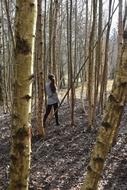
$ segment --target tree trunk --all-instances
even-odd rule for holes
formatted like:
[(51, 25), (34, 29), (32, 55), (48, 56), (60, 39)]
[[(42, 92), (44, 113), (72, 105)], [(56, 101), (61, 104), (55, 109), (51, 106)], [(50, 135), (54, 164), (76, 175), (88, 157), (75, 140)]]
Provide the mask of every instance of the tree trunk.
[(15, 41), (13, 32), (11, 22), (9, 13), (9, 9), (8, 5), (7, 0), (4, 0), (5, 7), (7, 16), (8, 25), (11, 36), (11, 40), (12, 40), (13, 47), (15, 47)]
[(108, 24), (106, 38), (105, 47), (105, 51), (104, 64), (102, 76), (102, 78), (100, 90), (100, 106), (101, 112), (104, 110), (105, 102), (107, 98), (107, 87), (108, 71), (108, 61), (109, 45), (109, 39), (111, 24), (112, 20), (110, 19), (111, 15), (112, 0), (109, 0), (109, 9)]
[[(70, 73), (69, 68), (70, 62), (69, 55), (70, 57), (69, 52), (69, 5), (68, 0), (66, 0), (66, 5), (67, 19), (67, 27), (66, 25), (67, 31), (67, 60), (68, 66), (67, 64), (68, 68), (68, 91), (70, 88)], [(69, 104), (69, 92), (67, 98)]]
[[(2, 90), (2, 16), (0, 12), (0, 105), (2, 105), (3, 104), (3, 90)], [(0, 10), (1, 10), (1, 6), (0, 6)], [(1, 5), (1, 4), (0, 4)]]
[(94, 47), (95, 37), (96, 22), (97, 6), (97, 0), (93, 0), (93, 19), (91, 31), (89, 45), (89, 58), (88, 75), (88, 101), (89, 105), (88, 112), (88, 120), (90, 129), (92, 126), (93, 128), (94, 118), (94, 111), (93, 113), (94, 107), (94, 51), (92, 49), (93, 45)]
[(73, 73), (72, 58), (72, 0), (70, 0), (70, 7), (69, 22), (69, 42), (68, 46), (69, 50), (68, 48), (69, 54), (69, 67), (68, 70), (69, 68), (70, 81), (71, 95), (70, 99), (71, 97), (71, 126), (74, 126), (74, 88), (73, 77)]
[(102, 45), (103, 43), (102, 36), (99, 35), (102, 33), (102, 21), (103, 7), (102, 0), (99, 0), (99, 11), (98, 26), (98, 41), (96, 49), (96, 58), (95, 73), (95, 88), (94, 99), (94, 103), (95, 107), (96, 107), (98, 100), (98, 95), (100, 80), (101, 73), (100, 70), (101, 72), (102, 58)]
[(57, 65), (58, 69), (57, 71), (58, 81), (57, 79), (58, 83), (58, 90), (59, 90), (63, 87), (64, 75), (63, 69), (62, 58), (62, 50), (61, 52), (62, 39), (63, 23), (62, 19), (63, 15), (63, 9), (62, 2), (61, 0), (61, 5), (59, 9), (59, 13), (58, 17), (60, 18), (59, 21), (59, 26), (58, 39), (57, 54)]
[[(75, 38), (74, 43), (74, 78), (76, 76), (77, 70), (77, 0), (75, 0), (75, 27), (74, 25), (75, 29), (75, 33), (74, 31)], [(78, 80), (77, 78), (76, 86), (78, 86)]]
[(38, 0), (38, 13), (37, 20), (36, 37), (36, 53), (37, 69), (38, 67), (37, 71), (38, 87), (38, 101), (37, 118), (37, 128), (39, 136), (44, 136), (43, 120), (43, 112), (42, 114), (43, 107), (44, 91), (44, 72), (43, 59), (42, 54), (43, 56), (43, 41), (42, 24), (42, 0)]
[[(123, 1), (121, 0), (119, 0), (119, 10), (118, 25), (118, 50), (117, 63), (117, 67), (120, 67), (121, 63), (122, 59), (121, 61), (122, 46), (122, 38), (123, 30), (122, 13)], [(117, 137), (118, 131), (119, 130), (115, 128), (112, 132), (112, 134), (110, 140), (111, 145), (114, 141), (115, 144)]]
[(89, 164), (87, 173), (85, 181), (81, 189), (82, 190), (96, 190), (98, 185), (98, 182), (101, 176), (102, 170), (103, 172), (104, 162), (109, 151), (111, 147), (110, 140), (110, 138), (112, 134), (112, 130), (117, 128), (120, 124), (120, 122), (124, 107), (127, 100), (127, 50), (127, 38), (125, 39), (124, 40), (122, 58), (122, 62), (120, 66), (117, 71), (113, 86), (106, 106), (104, 118), (98, 133), (98, 137), (97, 138), (96, 143), (92, 152), (91, 159)]
[(31, 110), (31, 97), (32, 89), (31, 80), (33, 72), (33, 59), (34, 43), (36, 24), (36, 18), (37, 8), (36, 1), (30, 0), (17, 0), (16, 5), (17, 9), (16, 10), (15, 33), (16, 43), (15, 53), (14, 71), (14, 92), (13, 97), (12, 120), (12, 132), (11, 130), (12, 138), (11, 152), (10, 159), (11, 157), (10, 174), (10, 180), (8, 190), (28, 190), (29, 175), (30, 169), (30, 164), (31, 142), (31, 128), (30, 124)]
[(48, 72), (51, 73), (53, 72), (52, 57), (52, 23), (53, 9), (53, 5), (52, 0), (50, 0), (50, 4), (49, 17), (49, 42), (48, 47), (49, 45), (48, 50)]
[(5, 30), (4, 15), (4, 8), (2, 0), (1, 2), (1, 6), (2, 12), (1, 10), (2, 14), (1, 12), (2, 20), (2, 53), (3, 57), (2, 55), (3, 70), (2, 75), (3, 73), (3, 95), (4, 107), (4, 111), (5, 113), (9, 110), (8, 101), (7, 84), (7, 71), (6, 67), (7, 69), (6, 60), (6, 53), (5, 49), (6, 45), (5, 41), (6, 37)]
[(57, 61), (56, 56), (56, 39), (57, 35), (56, 37), (57, 33), (57, 27), (58, 13), (59, 5), (58, 0), (54, 0), (54, 7), (53, 22), (53, 30), (52, 34), (53, 32), (52, 37), (52, 55), (53, 69), (53, 73), (55, 76), (57, 82), (57, 66), (56, 59)]
[[(45, 0), (44, 3), (44, 20), (43, 35), (44, 46), (43, 53), (43, 59), (44, 73), (44, 85), (45, 83), (47, 76), (47, 72), (48, 68), (46, 62), (46, 13), (47, 5), (47, 1)], [(46, 99), (46, 95), (45, 84), (44, 86), (45, 98), (45, 106), (47, 104)]]
[[(87, 51), (88, 47), (87, 49), (88, 43), (88, 0), (86, 0), (85, 4), (86, 2), (86, 8), (85, 23), (85, 37), (84, 52), (84, 63), (88, 55), (88, 49)], [(88, 78), (88, 74), (85, 67), (83, 69), (83, 77), (82, 81), (81, 96), (82, 101), (83, 100), (83, 96), (85, 81), (85, 79)]]

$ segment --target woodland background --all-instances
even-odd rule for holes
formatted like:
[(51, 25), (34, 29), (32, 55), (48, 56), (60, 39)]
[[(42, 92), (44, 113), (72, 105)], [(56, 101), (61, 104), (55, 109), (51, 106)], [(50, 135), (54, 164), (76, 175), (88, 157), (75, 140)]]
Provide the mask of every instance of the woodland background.
[[(37, 189), (52, 190), (61, 189), (76, 190), (80, 189), (85, 190), (94, 190), (98, 189), (111, 190), (127, 190), (126, 177), (127, 158), (126, 134), (127, 110), (126, 106), (127, 90), (127, 6), (126, 0), (111, 0), (107, 1), (101, 0), (69, 0), (46, 0), (30, 1), (0, 0), (0, 108), (1, 106), (0, 117), (1, 126), (0, 159), (0, 189), (18, 190)], [(45, 84), (49, 72), (55, 75), (60, 101), (59, 113), (60, 121), (60, 126), (55, 126), (53, 112), (50, 116), (45, 130), (43, 127), (43, 115), (45, 111), (46, 99), (45, 88)], [(108, 154), (108, 158), (103, 172), (103, 165)], [(98, 180), (101, 179), (98, 186)]]

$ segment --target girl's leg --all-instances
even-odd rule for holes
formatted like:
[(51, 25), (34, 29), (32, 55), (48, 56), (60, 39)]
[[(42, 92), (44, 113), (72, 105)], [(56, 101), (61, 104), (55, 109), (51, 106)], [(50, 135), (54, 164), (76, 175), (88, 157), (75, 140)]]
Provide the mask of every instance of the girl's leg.
[(51, 110), (52, 106), (53, 105), (47, 105), (45, 114), (43, 120), (43, 124), (45, 128), (45, 123), (48, 116)]
[(53, 104), (53, 106), (55, 114), (56, 124), (59, 125), (58, 116), (58, 103), (54, 103), (56, 104)]

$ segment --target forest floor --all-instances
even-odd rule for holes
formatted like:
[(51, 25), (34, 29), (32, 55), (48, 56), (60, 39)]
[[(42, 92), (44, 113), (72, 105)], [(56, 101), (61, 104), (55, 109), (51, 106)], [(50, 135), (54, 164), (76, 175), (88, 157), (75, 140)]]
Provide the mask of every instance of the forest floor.
[[(101, 120), (99, 116), (97, 118), (97, 127), (91, 131), (87, 130), (88, 123), (86, 114), (83, 110), (81, 101), (77, 98), (75, 106), (75, 126), (73, 127), (70, 126), (70, 109), (67, 103), (64, 103), (62, 107), (60, 108), (59, 113), (60, 126), (56, 126), (54, 119), (52, 121), (50, 125), (46, 127), (46, 135), (45, 140), (39, 140), (35, 134), (32, 138), (32, 158), (30, 180), (30, 185), (29, 190), (79, 190), (83, 182), (87, 166), (90, 156), (90, 152), (95, 142), (96, 137), (99, 126)], [(111, 152), (109, 154), (105, 164), (105, 169), (102, 176), (101, 180), (99, 184), (99, 190), (127, 190), (127, 107), (126, 107), (123, 115), (121, 124), (116, 144), (112, 148)], [(0, 116), (0, 190), (6, 190), (8, 183), (9, 160), (10, 140), (10, 118), (9, 114), (3, 114), (1, 111)], [(33, 118), (32, 123), (33, 132), (35, 130), (36, 126), (35, 120)]]

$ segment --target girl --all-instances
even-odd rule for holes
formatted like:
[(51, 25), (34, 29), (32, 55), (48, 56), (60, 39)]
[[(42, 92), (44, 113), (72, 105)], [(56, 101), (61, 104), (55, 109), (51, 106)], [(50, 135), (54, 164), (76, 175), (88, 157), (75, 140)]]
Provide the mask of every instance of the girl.
[(43, 124), (45, 128), (45, 126), (46, 120), (50, 112), (52, 107), (54, 108), (56, 123), (56, 125), (59, 125), (58, 118), (58, 103), (59, 101), (58, 96), (56, 91), (55, 78), (53, 74), (49, 74), (48, 77), (49, 80), (46, 84), (46, 93), (48, 98), (47, 99), (46, 113), (45, 114), (43, 120)]

